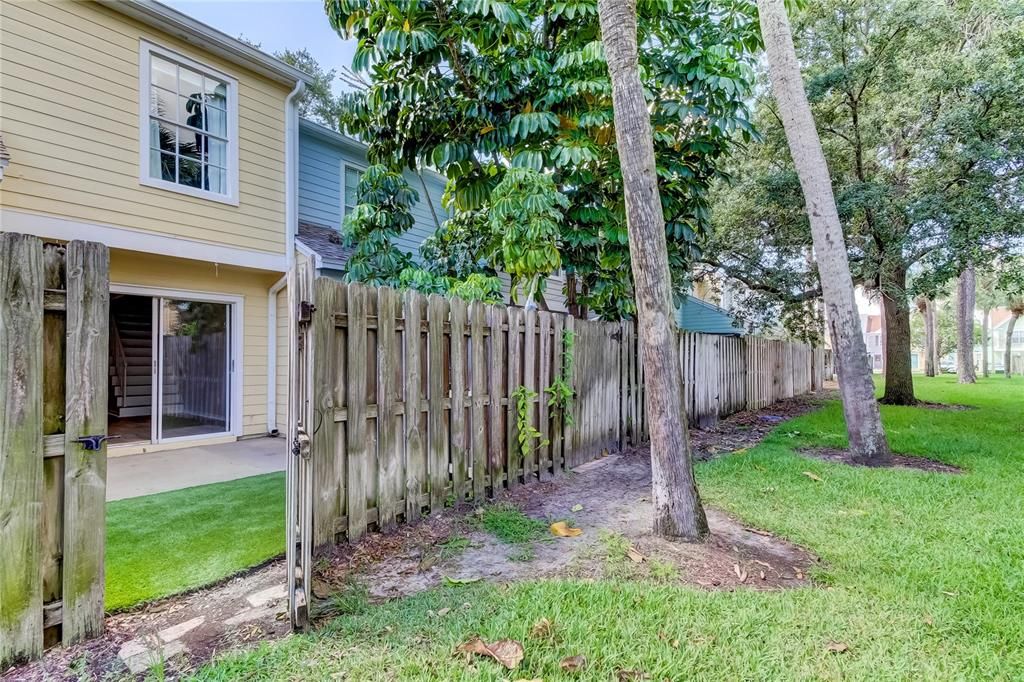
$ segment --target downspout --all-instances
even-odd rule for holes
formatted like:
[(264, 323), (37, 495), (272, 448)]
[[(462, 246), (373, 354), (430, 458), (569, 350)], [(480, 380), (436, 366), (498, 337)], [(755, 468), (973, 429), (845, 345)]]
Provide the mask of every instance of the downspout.
[[(298, 101), (306, 89), (303, 81), (298, 81), (285, 100), (285, 205), (286, 263), (288, 272), (294, 267), (295, 237), (297, 226), (298, 164), (298, 132), (299, 128)], [(277, 339), (277, 296), (286, 286), (288, 280), (287, 273), (271, 286), (268, 292), (267, 327), (267, 435), (277, 436), (278, 431), (276, 414), (277, 406)]]

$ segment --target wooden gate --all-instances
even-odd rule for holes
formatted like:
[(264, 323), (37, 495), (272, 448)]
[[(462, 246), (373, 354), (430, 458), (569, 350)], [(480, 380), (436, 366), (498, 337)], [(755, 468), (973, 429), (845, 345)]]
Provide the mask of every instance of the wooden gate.
[(107, 404), (108, 388), (109, 256), (105, 245), (75, 240), (65, 246), (44, 243), (34, 236), (0, 232), (0, 399), (5, 402), (0, 414), (0, 671), (16, 661), (39, 657), (46, 646), (60, 642), (67, 645), (96, 635), (103, 630)]

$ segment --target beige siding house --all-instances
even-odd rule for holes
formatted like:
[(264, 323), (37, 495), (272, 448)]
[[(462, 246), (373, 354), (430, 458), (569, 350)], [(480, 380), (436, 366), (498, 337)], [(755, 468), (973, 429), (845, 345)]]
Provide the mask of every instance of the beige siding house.
[(0, 6), (0, 130), (10, 158), (0, 184), (0, 228), (56, 240), (91, 239), (111, 247), (111, 322), (110, 418), (113, 456), (258, 436), (277, 426), (277, 405), (269, 388), (282, 381), (274, 365), (278, 290), (293, 258), (296, 203), (298, 124), (296, 102), (306, 75), (273, 58), (152, 0), (105, 2), (57, 0), (2, 0)]

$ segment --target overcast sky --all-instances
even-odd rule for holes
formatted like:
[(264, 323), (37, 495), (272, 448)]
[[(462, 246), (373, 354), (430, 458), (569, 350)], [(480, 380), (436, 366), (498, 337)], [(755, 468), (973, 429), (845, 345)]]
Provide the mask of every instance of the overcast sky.
[(168, 5), (233, 37), (243, 36), (249, 41), (260, 44), (262, 50), (272, 53), (284, 50), (305, 48), (327, 69), (350, 65), (354, 49), (354, 41), (343, 41), (331, 28), (324, 13), (323, 0), (162, 0)]

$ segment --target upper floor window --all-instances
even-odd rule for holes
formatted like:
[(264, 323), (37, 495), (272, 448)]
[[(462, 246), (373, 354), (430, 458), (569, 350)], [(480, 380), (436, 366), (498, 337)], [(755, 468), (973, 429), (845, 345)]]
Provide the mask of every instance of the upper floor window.
[(342, 162), (342, 190), (343, 194), (342, 201), (342, 221), (355, 208), (358, 203), (358, 193), (357, 195), (358, 184), (365, 169)]
[(141, 50), (140, 180), (144, 184), (229, 203), (237, 203), (238, 156), (237, 151), (237, 83), (234, 79), (186, 58), (143, 42)]
[(1015, 345), (1020, 344), (1024, 344), (1024, 331), (1014, 331), (1011, 337), (1011, 343)]

